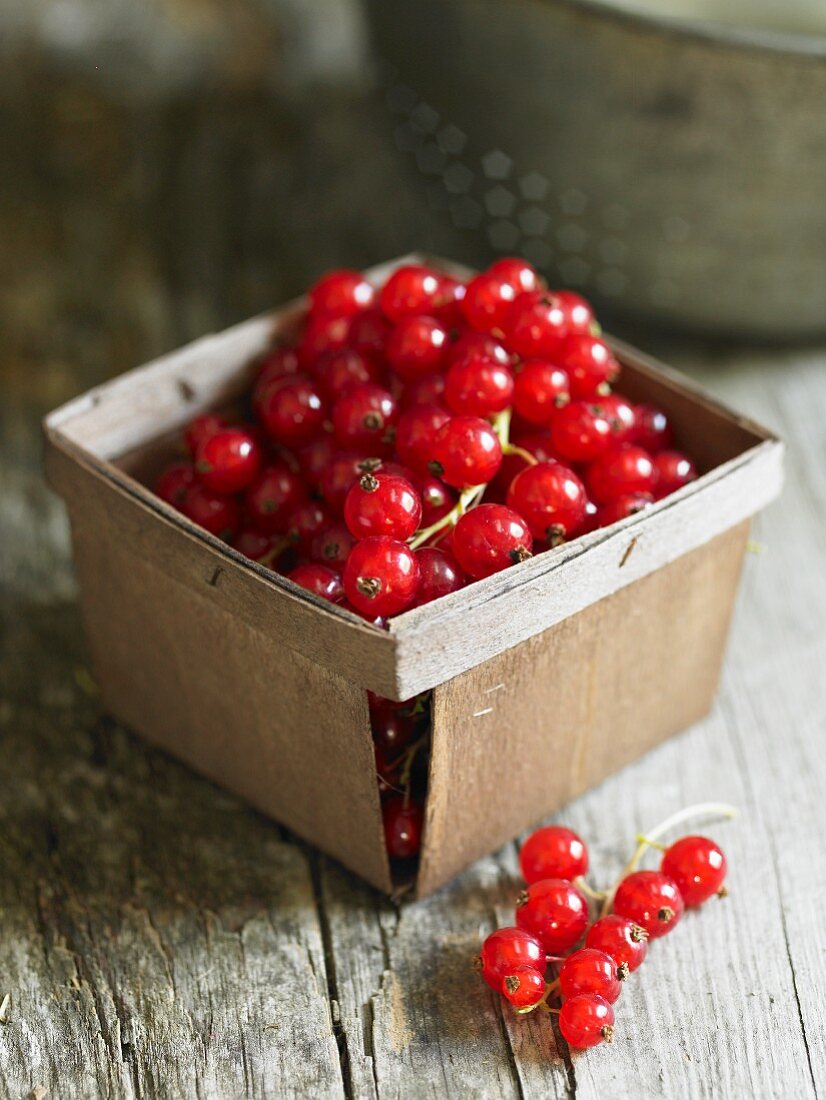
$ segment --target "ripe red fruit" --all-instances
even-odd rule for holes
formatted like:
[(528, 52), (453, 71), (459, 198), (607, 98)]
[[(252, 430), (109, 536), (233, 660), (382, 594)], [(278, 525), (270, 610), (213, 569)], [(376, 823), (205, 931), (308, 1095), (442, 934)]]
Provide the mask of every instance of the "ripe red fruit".
[(409, 409), (417, 405), (433, 405), (441, 407), (443, 403), (444, 385), (444, 376), (440, 374), (432, 374), (409, 383), (403, 388), (400, 398), (400, 404), (405, 409)]
[(566, 312), (554, 294), (545, 290), (535, 290), (519, 294), (508, 312), (503, 325), (505, 345), (509, 351), (524, 359), (538, 358), (554, 360), (559, 350), (562, 340), (568, 334)]
[(493, 989), (500, 991), (503, 977), (525, 966), (543, 973), (546, 967), (546, 952), (538, 938), (520, 927), (504, 927), (496, 930), (484, 940), (479, 957), (482, 977)]
[(422, 265), (411, 264), (400, 267), (391, 275), (380, 292), (379, 303), (383, 312), (391, 321), (398, 322), (404, 317), (414, 315), (430, 313), (438, 303), (440, 287), (440, 277), (429, 268)]
[(352, 387), (366, 382), (379, 383), (382, 378), (382, 372), (374, 358), (367, 353), (363, 353), (352, 348), (345, 347), (326, 352), (319, 359), (313, 369), (313, 375), (323, 396), (329, 401), (335, 401)]
[(570, 385), (567, 373), (559, 367), (544, 360), (534, 359), (523, 362), (516, 376), (513, 397), (514, 410), (524, 420), (533, 425), (549, 425), (559, 408), (567, 404), (570, 398)]
[(636, 416), (634, 406), (620, 394), (613, 393), (599, 397), (597, 403), (603, 413), (608, 419), (610, 424), (614, 443), (622, 443), (633, 442), (633, 437), (636, 425)]
[(510, 508), (496, 504), (482, 504), (471, 509), (460, 518), (453, 532), (451, 543), (451, 549), (461, 568), (472, 578), (479, 579), (500, 571), (531, 557), (532, 537), (528, 527), (519, 515)]
[(339, 573), (327, 566), (315, 563), (307, 563), (297, 567), (287, 574), (289, 579), (319, 597), (334, 603), (341, 603), (344, 598), (344, 590)]
[(392, 327), (379, 308), (371, 308), (358, 313), (352, 318), (349, 328), (347, 340), (348, 345), (359, 351), (379, 355), (383, 354)]
[(369, 307), (374, 303), (375, 290), (359, 271), (348, 269), (328, 271), (307, 291), (311, 310), (315, 313), (343, 316), (349, 316)]
[(543, 974), (532, 968), (523, 967), (516, 970), (505, 976), (502, 981), (501, 988), (502, 995), (517, 1009), (525, 1009), (537, 1005), (543, 998), (545, 994), (545, 982)]
[(510, 405), (514, 390), (514, 379), (509, 369), (493, 360), (478, 360), (453, 364), (448, 371), (445, 380), (444, 399), (449, 409), (455, 414), (486, 417), (501, 411)]
[(634, 493), (623, 495), (608, 503), (597, 507), (597, 526), (604, 527), (640, 512), (655, 501), (651, 493)]
[(419, 566), (413, 552), (402, 542), (386, 536), (377, 536), (365, 539), (355, 545), (346, 563), (344, 574), (344, 585), (348, 600), (358, 611), (371, 617), (388, 617), (398, 614), (414, 602), (419, 580)]
[(375, 459), (369, 459), (362, 452), (336, 451), (321, 476), (319, 488), (326, 503), (337, 514), (342, 513), (347, 495), (351, 487), (362, 474), (378, 467), (380, 463)]
[(571, 881), (587, 873), (589, 863), (587, 848), (581, 838), (573, 831), (562, 826), (552, 825), (540, 828), (530, 835), (520, 849), (520, 865), (523, 876), (528, 884), (550, 878)]
[(665, 413), (656, 407), (645, 404), (635, 406), (635, 426), (632, 441), (653, 455), (670, 446), (673, 439), (673, 431)]
[(721, 891), (727, 872), (727, 863), (724, 853), (714, 841), (701, 836), (687, 836), (678, 840), (667, 849), (662, 859), (661, 870), (675, 882), (686, 906), (698, 906)]
[(564, 998), (570, 998), (582, 994), (597, 994), (612, 1004), (618, 999), (625, 979), (629, 971), (627, 967), (617, 964), (611, 956), (601, 950), (585, 947), (574, 952), (565, 961), (561, 968), (559, 976), (561, 993)]
[(255, 384), (256, 388), (265, 386), (269, 382), (275, 381), (287, 375), (297, 373), (300, 368), (298, 356), (295, 349), (286, 345), (279, 345), (267, 352), (259, 361)]
[(262, 465), (262, 450), (255, 438), (242, 429), (224, 428), (202, 440), (197, 450), (195, 467), (200, 481), (213, 492), (230, 494), (241, 492), (253, 482)]
[(516, 918), (517, 925), (534, 935), (542, 944), (547, 954), (558, 955), (572, 948), (585, 932), (588, 920), (588, 908), (586, 900), (582, 893), (568, 881), (560, 879), (546, 879), (531, 884), (520, 895), (517, 901)]
[(393, 795), (383, 803), (382, 812), (385, 836), (388, 853), (392, 859), (408, 859), (418, 854), (420, 848), (423, 823), (423, 809), (419, 802), (401, 795)]
[(264, 469), (245, 494), (244, 502), (248, 517), (254, 526), (265, 533), (282, 532), (286, 531), (289, 518), (296, 507), (306, 499), (307, 493), (306, 487), (299, 476), (283, 464), (275, 464)]
[(334, 454), (335, 446), (331, 435), (325, 432), (303, 448), (296, 455), (301, 475), (307, 484), (315, 489), (320, 487), (322, 477)]
[(643, 963), (647, 953), (648, 934), (645, 929), (628, 918), (615, 914), (611, 914), (595, 922), (587, 932), (585, 942), (586, 946), (606, 953), (619, 965), (625, 964), (631, 973)]
[(351, 317), (344, 315), (324, 314), (310, 314), (296, 349), (301, 366), (305, 369), (311, 369), (324, 353), (343, 347), (348, 343), (351, 324)]
[(439, 321), (429, 316), (410, 316), (400, 320), (387, 339), (386, 354), (392, 368), (398, 377), (407, 383), (441, 371), (449, 345), (448, 331)]
[(398, 416), (397, 403), (391, 394), (382, 387), (372, 383), (363, 383), (347, 391), (335, 404), (332, 415), (335, 438), (339, 446), (378, 455), (388, 454), (392, 448), (392, 437), (390, 431)]
[(620, 884), (615, 894), (613, 906), (614, 912), (633, 921), (645, 929), (651, 938), (657, 938), (666, 934), (676, 926), (683, 912), (684, 902), (676, 883), (665, 874), (655, 871), (637, 871), (627, 876)]
[(409, 538), (418, 528), (421, 520), (422, 510), (421, 500), (410, 482), (405, 478), (379, 471), (375, 473), (366, 473), (350, 488), (345, 502), (344, 515), (348, 528), (358, 540), (377, 535), (387, 535), (402, 540)]
[(252, 560), (259, 561), (269, 555), (275, 546), (275, 537), (252, 527), (245, 527), (240, 530), (233, 540), (232, 545), (240, 553)]
[(156, 495), (166, 502), (179, 510), (182, 510), (188, 491), (196, 483), (196, 477), (193, 465), (188, 462), (178, 462), (170, 466), (161, 474), (156, 483), (155, 488)]
[(620, 366), (607, 344), (597, 337), (589, 335), (568, 335), (562, 343), (557, 360), (569, 376), (572, 396), (577, 399), (594, 399), (599, 395), (608, 393), (611, 385), (616, 381), (620, 373)]
[(573, 401), (557, 411), (550, 425), (551, 442), (554, 449), (559, 455), (571, 462), (592, 462), (606, 452), (613, 444), (610, 421), (597, 404), (581, 401)]
[(417, 483), (422, 501), (422, 527), (429, 526), (449, 513), (457, 503), (454, 493), (439, 479), (431, 475), (418, 476)]
[(295, 546), (303, 553), (309, 553), (315, 537), (328, 529), (332, 522), (329, 512), (316, 500), (307, 499), (296, 506), (289, 515), (287, 522), (287, 535), (291, 544)]
[(342, 570), (356, 541), (344, 523), (334, 523), (314, 538), (311, 547), (311, 560)]
[(216, 493), (205, 486), (196, 482), (188, 491), (181, 507), (184, 514), (192, 521), (219, 538), (229, 541), (241, 526), (241, 509), (235, 497)]
[(523, 517), (535, 539), (545, 540), (553, 547), (576, 535), (583, 524), (587, 499), (584, 485), (572, 470), (558, 462), (543, 462), (525, 468), (513, 479), (507, 494), (507, 505)]
[(655, 483), (655, 474), (653, 462), (647, 452), (641, 448), (631, 444), (623, 444), (610, 450), (591, 464), (586, 473), (586, 480), (590, 497), (598, 504), (604, 504), (630, 494), (652, 493)]
[(375, 743), (392, 756), (398, 757), (401, 751), (412, 739), (416, 731), (416, 722), (415, 718), (402, 714), (397, 710), (371, 710), (371, 727)]
[(449, 350), (447, 358), (448, 367), (459, 363), (463, 364), (481, 359), (492, 360), (501, 365), (506, 366), (512, 366), (512, 358), (501, 342), (490, 335), (470, 330), (465, 330), (452, 345)]
[(511, 307), (516, 298), (525, 288), (519, 286), (518, 282), (507, 275), (490, 270), (475, 276), (467, 285), (465, 294), (460, 307), (463, 316), (468, 325), (475, 330), (485, 333), (502, 330)]
[(542, 285), (542, 281), (535, 268), (524, 259), (517, 257), (504, 257), (493, 262), (488, 269), (488, 273), (510, 284), (518, 293), (540, 289)]
[(420, 581), (414, 606), (421, 606), (450, 593), (456, 591), (465, 586), (467, 579), (451, 552), (435, 547), (424, 547), (415, 552), (420, 567)]
[(614, 1012), (612, 1006), (603, 998), (594, 994), (581, 994), (564, 1001), (559, 1016), (559, 1025), (562, 1036), (571, 1047), (582, 1049), (593, 1047), (602, 1042), (612, 1042), (614, 1031)]
[(665, 450), (656, 454), (653, 460), (654, 472), (654, 494), (657, 499), (661, 499), (696, 479), (698, 475), (697, 469), (693, 461), (685, 454), (671, 450)]
[(438, 430), (433, 439), (432, 460), (429, 464), (430, 472), (456, 488), (462, 489), (488, 483), (498, 472), (502, 459), (501, 445), (497, 436), (487, 421), (478, 417), (456, 416), (445, 422)]
[(451, 416), (443, 408), (430, 404), (408, 407), (400, 416), (397, 423), (395, 444), (397, 453), (401, 461), (418, 473), (426, 474), (433, 451), (433, 442), (437, 431)]
[(590, 334), (592, 326), (596, 323), (592, 307), (585, 298), (570, 290), (556, 290), (555, 296), (565, 315), (566, 327), (569, 334)]
[(202, 443), (211, 436), (228, 426), (227, 421), (224, 417), (214, 413), (205, 413), (195, 417), (184, 430), (184, 442), (188, 453), (194, 457)]
[(300, 447), (307, 443), (321, 430), (326, 414), (323, 398), (316, 382), (304, 375), (293, 375), (272, 384), (261, 400), (259, 414), (268, 434), (275, 442), (291, 448)]

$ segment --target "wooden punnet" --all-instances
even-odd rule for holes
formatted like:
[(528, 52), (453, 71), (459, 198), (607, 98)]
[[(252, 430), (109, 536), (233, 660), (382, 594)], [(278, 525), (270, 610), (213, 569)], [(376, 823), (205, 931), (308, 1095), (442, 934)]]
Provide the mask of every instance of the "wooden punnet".
[[(45, 421), (48, 475), (68, 506), (87, 637), (105, 708), (120, 720), (311, 841), (385, 892), (394, 888), (383, 838), (366, 691), (401, 700), (432, 688), (432, 748), (417, 893), (427, 895), (473, 861), (709, 711), (715, 694), (751, 518), (778, 493), (782, 482), (782, 445), (771, 433), (719, 404), (686, 379), (620, 342), (613, 345), (623, 365), (623, 392), (663, 407), (704, 472), (698, 480), (635, 516), (566, 544), (392, 621), (385, 632), (314, 596), (237, 553), (155, 497), (143, 484), (168, 457), (175, 434), (199, 411), (233, 405), (250, 386), (252, 362), (278, 333), (294, 326), (303, 306), (297, 303), (199, 341), (97, 388), (52, 413)], [(405, 258), (367, 273), (379, 282)]]

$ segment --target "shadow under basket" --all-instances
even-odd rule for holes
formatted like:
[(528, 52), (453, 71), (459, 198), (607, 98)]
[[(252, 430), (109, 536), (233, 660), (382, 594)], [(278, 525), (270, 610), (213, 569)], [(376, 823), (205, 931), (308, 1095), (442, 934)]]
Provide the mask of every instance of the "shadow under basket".
[[(395, 889), (383, 832), (366, 690), (400, 701), (431, 689), (432, 736), (423, 844), (414, 888), (421, 896), (647, 750), (705, 715), (713, 702), (752, 516), (780, 492), (783, 446), (768, 431), (723, 407), (691, 382), (625, 345), (613, 343), (623, 367), (622, 392), (664, 408), (703, 473), (698, 480), (634, 516), (547, 552), (433, 603), (399, 615), (384, 632), (242, 556), (162, 502), (142, 483), (169, 453), (170, 441), (197, 413), (236, 402), (250, 387), (255, 360), (278, 334), (293, 329), (304, 307), (299, 302), (186, 347), (91, 391), (46, 417), (47, 472), (68, 507), (85, 625), (105, 708), (120, 720), (319, 847), (385, 892)], [(378, 283), (409, 256), (367, 272)], [(453, 274), (468, 275), (453, 264), (430, 260)]]

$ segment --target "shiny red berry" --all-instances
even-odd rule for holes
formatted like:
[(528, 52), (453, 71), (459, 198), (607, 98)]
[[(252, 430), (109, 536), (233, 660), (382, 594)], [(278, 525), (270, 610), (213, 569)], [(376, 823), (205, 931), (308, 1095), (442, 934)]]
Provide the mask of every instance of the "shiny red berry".
[(155, 488), (156, 495), (166, 502), (179, 510), (182, 510), (188, 491), (196, 483), (196, 477), (193, 465), (188, 462), (179, 462), (170, 466), (161, 474), (156, 483)]
[(433, 317), (423, 315), (406, 317), (399, 321), (389, 336), (386, 347), (387, 358), (396, 375), (404, 381), (410, 382), (441, 371), (449, 345), (449, 335), (447, 329)]
[(681, 452), (670, 450), (665, 450), (656, 454), (653, 459), (654, 471), (654, 495), (658, 500), (676, 491), (697, 478), (698, 474), (697, 468), (691, 458)]
[(669, 447), (673, 440), (673, 430), (666, 414), (662, 410), (650, 405), (643, 404), (635, 406), (635, 426), (632, 441), (653, 455)]
[(352, 348), (346, 347), (327, 352), (319, 358), (313, 369), (313, 375), (323, 396), (326, 400), (334, 402), (354, 386), (367, 382), (378, 383), (382, 380), (382, 372), (375, 358)]
[(381, 356), (384, 352), (387, 341), (393, 327), (378, 307), (365, 310), (357, 314), (352, 318), (349, 328), (347, 338), (347, 345), (359, 351)]
[(510, 508), (496, 504), (481, 504), (465, 513), (456, 524), (451, 541), (451, 549), (461, 568), (473, 579), (481, 579), (532, 557), (532, 536), (524, 520)]
[(375, 473), (366, 473), (350, 488), (345, 502), (344, 513), (346, 523), (352, 534), (358, 539), (379, 535), (388, 535), (403, 541), (410, 537), (418, 528), (421, 520), (422, 506), (419, 496), (408, 479), (379, 471)]
[(379, 460), (368, 458), (363, 452), (343, 451), (336, 451), (328, 463), (321, 476), (319, 486), (323, 499), (334, 513), (339, 514), (343, 513), (345, 501), (351, 487), (364, 473), (379, 467)]
[(259, 561), (269, 556), (275, 547), (275, 536), (261, 531), (254, 527), (249, 526), (241, 529), (233, 539), (232, 544), (237, 551), (252, 560)]
[(183, 513), (192, 521), (219, 538), (229, 541), (241, 527), (241, 509), (235, 497), (216, 493), (202, 484), (196, 483), (189, 489), (181, 506)]
[(614, 1033), (614, 1012), (612, 1006), (603, 998), (594, 994), (581, 994), (564, 1001), (559, 1016), (559, 1025), (562, 1036), (571, 1047), (581, 1049), (593, 1047), (603, 1042), (612, 1042)]
[(335, 349), (343, 348), (348, 342), (352, 319), (349, 315), (324, 314), (310, 314), (295, 351), (304, 370), (310, 370), (322, 355)]
[(453, 555), (449, 552), (437, 547), (425, 547), (416, 551), (420, 572), (420, 581), (414, 606), (421, 606), (464, 587), (467, 582), (467, 578)]
[(325, 432), (301, 449), (296, 455), (301, 475), (307, 484), (315, 489), (320, 488), (321, 479), (335, 452), (335, 445), (332, 437), (329, 433)]
[(592, 462), (612, 447), (613, 441), (610, 421), (602, 411), (599, 405), (583, 401), (573, 401), (557, 411), (550, 425), (551, 442), (555, 451), (566, 460), (576, 463)]
[(561, 993), (564, 998), (570, 998), (582, 994), (597, 994), (612, 1005), (618, 998), (622, 988), (622, 984), (629, 972), (628, 967), (616, 963), (612, 957), (601, 950), (585, 947), (574, 952), (565, 961), (560, 970), (559, 976)]
[(255, 385), (261, 386), (290, 374), (298, 373), (300, 369), (299, 359), (296, 351), (293, 347), (286, 345), (279, 345), (268, 351), (259, 361)]
[(611, 385), (616, 381), (620, 373), (620, 365), (607, 344), (599, 338), (591, 335), (568, 335), (562, 343), (557, 358), (558, 363), (566, 372), (570, 380), (571, 394), (575, 399), (594, 399), (599, 395), (608, 393)]
[(292, 510), (287, 519), (287, 536), (291, 544), (298, 548), (304, 554), (309, 553), (314, 539), (329, 528), (333, 521), (329, 511), (319, 502), (312, 499), (306, 499), (300, 503)]
[(422, 527), (429, 526), (449, 513), (454, 507), (456, 503), (455, 493), (439, 479), (430, 474), (418, 476), (417, 486), (420, 492), (422, 503)]
[(493, 262), (488, 269), (489, 274), (509, 283), (517, 293), (537, 290), (542, 287), (542, 281), (535, 268), (524, 259), (517, 257), (503, 257)]
[(184, 441), (187, 452), (194, 457), (202, 443), (210, 437), (228, 426), (226, 418), (214, 413), (205, 413), (196, 417), (189, 423), (184, 431)]
[(271, 386), (261, 402), (259, 413), (267, 433), (275, 442), (291, 448), (300, 447), (307, 443), (321, 430), (326, 414), (324, 400), (316, 382), (305, 375), (288, 376)]
[(375, 297), (375, 290), (359, 271), (347, 269), (341, 269), (328, 272), (312, 285), (308, 293), (311, 310), (316, 313), (349, 316), (369, 307), (373, 304)]
[(506, 927), (498, 929), (486, 938), (480, 951), (479, 960), (482, 975), (485, 981), (494, 989), (499, 991), (504, 977), (508, 974), (525, 966), (543, 973), (546, 968), (546, 952), (538, 938), (520, 927)]
[(333, 524), (314, 538), (311, 545), (310, 552), (312, 560), (327, 565), (340, 571), (342, 570), (356, 541), (343, 522)]
[(391, 321), (396, 322), (407, 316), (423, 314), (429, 314), (438, 303), (440, 288), (440, 277), (429, 268), (422, 265), (411, 264), (400, 267), (390, 276), (380, 292), (379, 303), (383, 312)]
[(567, 320), (565, 312), (558, 300), (550, 291), (535, 290), (519, 294), (509, 310), (502, 326), (506, 349), (524, 359), (537, 358), (554, 360), (567, 333)]
[(433, 374), (411, 382), (404, 387), (400, 396), (400, 405), (405, 409), (409, 409), (418, 405), (428, 405), (443, 406), (444, 378), (443, 374)]
[(655, 501), (651, 493), (633, 493), (623, 495), (605, 504), (598, 506), (596, 517), (598, 527), (605, 527), (642, 511)]
[(224, 428), (201, 441), (196, 454), (195, 469), (201, 482), (214, 492), (229, 494), (241, 492), (254, 481), (262, 465), (262, 449), (254, 437), (244, 430), (235, 428)]
[(447, 360), (448, 366), (482, 360), (491, 360), (503, 366), (512, 366), (513, 361), (511, 356), (499, 340), (488, 334), (465, 329), (459, 336), (449, 349)]
[(547, 541), (552, 547), (575, 536), (583, 524), (587, 499), (585, 489), (579, 478), (572, 470), (558, 462), (542, 462), (525, 468), (513, 479), (507, 494), (507, 505), (523, 518), (535, 539)]
[(388, 853), (392, 859), (409, 859), (417, 855), (420, 850), (423, 824), (423, 809), (419, 802), (401, 795), (393, 795), (385, 801), (382, 808), (383, 822)]
[(502, 452), (499, 440), (489, 423), (482, 418), (465, 416), (454, 416), (440, 427), (433, 438), (432, 460), (428, 466), (432, 473), (454, 487), (461, 489), (488, 483), (498, 472), (502, 459)]
[(614, 443), (622, 443), (633, 442), (636, 425), (636, 415), (634, 406), (620, 394), (614, 393), (606, 396), (600, 396), (596, 402), (609, 421)]
[(630, 973), (636, 970), (643, 962), (647, 954), (648, 934), (646, 930), (628, 918), (615, 914), (611, 914), (596, 921), (586, 933), (585, 946), (607, 953), (619, 965), (625, 965)]
[(589, 864), (587, 846), (575, 832), (562, 826), (550, 825), (541, 828), (532, 833), (523, 844), (520, 851), (520, 867), (525, 881), (529, 884), (545, 879), (560, 879), (571, 881), (586, 874)]
[(543, 974), (536, 969), (524, 967), (513, 971), (504, 977), (501, 986), (502, 995), (517, 1009), (525, 1009), (537, 1005), (543, 998), (545, 994), (545, 982)]
[(667, 848), (662, 860), (661, 870), (675, 882), (686, 906), (698, 906), (722, 890), (727, 872), (727, 863), (724, 853), (714, 841), (701, 836), (688, 836), (680, 839)]
[(514, 379), (509, 369), (493, 360), (479, 360), (453, 364), (446, 374), (444, 396), (448, 408), (455, 414), (483, 417), (489, 417), (511, 405), (514, 389)]
[(357, 543), (348, 558), (344, 573), (344, 584), (348, 600), (357, 610), (373, 618), (380, 617), (388, 618), (401, 612), (413, 604), (419, 580), (419, 566), (414, 554), (404, 542), (385, 536), (374, 536)]
[(589, 302), (577, 293), (569, 290), (556, 290), (554, 294), (565, 315), (566, 328), (569, 334), (590, 334), (595, 322), (594, 312)]
[(570, 386), (568, 376), (561, 368), (545, 360), (534, 359), (523, 362), (516, 375), (513, 396), (514, 411), (524, 420), (533, 425), (549, 425), (559, 408), (568, 403), (570, 396)]
[(403, 714), (396, 710), (371, 710), (371, 728), (375, 742), (390, 755), (398, 757), (401, 751), (414, 737), (416, 730), (416, 722), (414, 718)]
[(335, 404), (332, 415), (335, 439), (342, 448), (362, 449), (371, 454), (381, 455), (389, 453), (392, 448), (392, 428), (398, 416), (397, 402), (389, 392), (382, 387), (372, 383), (363, 383), (347, 391)]
[(300, 477), (284, 464), (275, 464), (264, 469), (245, 494), (244, 502), (248, 517), (254, 526), (265, 533), (286, 532), (289, 519), (295, 508), (307, 498), (307, 489)]
[(655, 485), (655, 473), (652, 459), (646, 451), (632, 444), (622, 444), (611, 449), (591, 464), (586, 473), (586, 482), (590, 498), (600, 505), (630, 494), (652, 493)]
[(433, 453), (433, 444), (436, 433), (443, 424), (450, 419), (450, 414), (442, 407), (431, 405), (415, 405), (406, 409), (400, 416), (397, 423), (395, 444), (397, 453), (401, 461), (420, 474), (426, 473)]
[(341, 603), (344, 598), (344, 589), (339, 573), (324, 565), (313, 563), (307, 563), (296, 567), (287, 575), (289, 579), (319, 597), (334, 603)]
[(586, 900), (582, 893), (568, 881), (560, 879), (545, 879), (531, 884), (520, 895), (517, 901), (516, 924), (538, 938), (548, 955), (558, 955), (571, 949), (584, 934), (588, 921), (588, 908)]
[(676, 883), (662, 872), (645, 870), (632, 873), (621, 882), (615, 894), (613, 906), (614, 912), (633, 921), (645, 929), (652, 939), (665, 935), (675, 927), (683, 913), (684, 902)]
[(513, 302), (522, 291), (515, 282), (504, 276), (488, 270), (476, 276), (467, 284), (466, 292), (461, 304), (461, 312), (468, 325), (475, 330), (485, 333), (501, 331)]

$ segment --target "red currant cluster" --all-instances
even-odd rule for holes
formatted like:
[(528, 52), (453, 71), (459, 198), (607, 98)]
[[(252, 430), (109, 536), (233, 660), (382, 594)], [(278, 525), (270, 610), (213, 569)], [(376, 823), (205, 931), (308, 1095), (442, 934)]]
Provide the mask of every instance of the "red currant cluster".
[(423, 825), (423, 808), (430, 740), (430, 708), (428, 694), (421, 695), (405, 702), (395, 702), (368, 692), (369, 707), (379, 791), (382, 801), (382, 813), (387, 852), (392, 859), (402, 861), (410, 860), (419, 854)]
[(204, 528), (307, 589), (382, 625), (388, 617), (431, 601), (571, 538), (629, 515), (686, 484), (698, 475), (692, 459), (672, 448), (673, 429), (662, 410), (632, 403), (614, 389), (621, 368), (598, 329), (590, 304), (571, 291), (548, 291), (528, 262), (504, 258), (465, 284), (423, 265), (400, 266), (378, 291), (357, 271), (341, 270), (324, 275), (309, 291), (307, 315), (293, 342), (275, 345), (261, 360), (251, 397), (250, 419), (234, 425), (215, 413), (198, 416), (184, 434), (190, 458), (165, 470), (156, 493)]
[[(666, 848), (652, 837), (639, 837), (640, 845), (618, 885), (607, 894), (591, 890), (583, 879), (588, 869), (588, 849), (578, 835), (565, 827), (547, 826), (532, 834), (521, 848), (520, 863), (527, 887), (517, 899), (516, 926), (497, 930), (485, 940), (478, 961), (484, 980), (523, 1014), (538, 1009), (558, 1013), (560, 1033), (570, 1047), (585, 1048), (613, 1039), (614, 1008), (626, 978), (644, 962), (650, 940), (663, 936), (676, 926), (686, 906), (698, 906), (716, 894), (722, 896), (727, 867), (723, 851), (712, 841), (701, 836), (685, 836)], [(644, 851), (653, 846), (662, 850), (660, 870), (636, 870)], [(588, 897), (601, 904), (601, 915), (591, 924)], [(552, 964), (557, 972), (552, 981), (546, 981), (546, 971)], [(547, 1006), (550, 998), (562, 999), (558, 1010)], [(687, 812), (652, 831), (657, 834)]]

